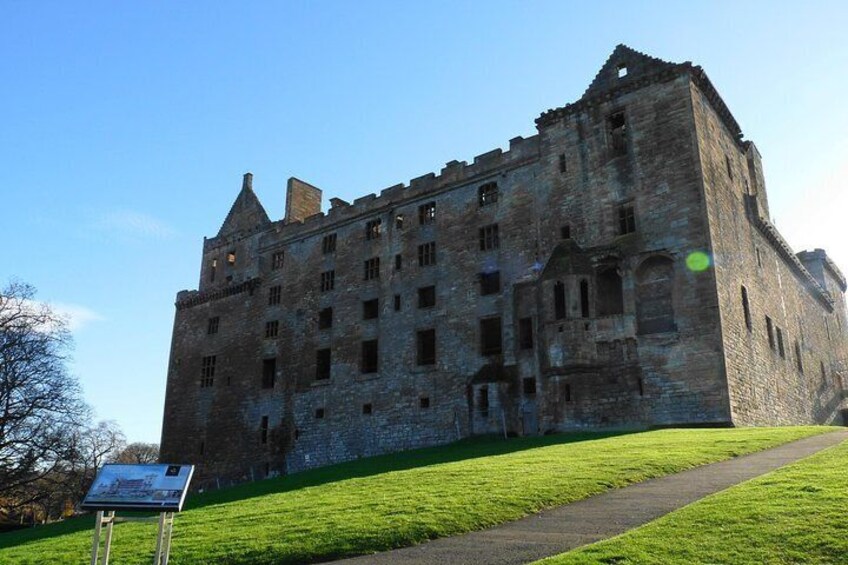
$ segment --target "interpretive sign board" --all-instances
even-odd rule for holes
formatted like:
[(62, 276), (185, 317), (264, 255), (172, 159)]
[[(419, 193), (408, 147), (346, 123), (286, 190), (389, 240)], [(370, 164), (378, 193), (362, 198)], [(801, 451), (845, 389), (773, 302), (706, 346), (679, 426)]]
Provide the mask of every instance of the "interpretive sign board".
[(102, 468), (88, 492), (81, 506), (84, 510), (129, 510), (171, 512), (179, 512), (182, 508), (194, 469), (194, 465), (150, 464), (106, 464)]

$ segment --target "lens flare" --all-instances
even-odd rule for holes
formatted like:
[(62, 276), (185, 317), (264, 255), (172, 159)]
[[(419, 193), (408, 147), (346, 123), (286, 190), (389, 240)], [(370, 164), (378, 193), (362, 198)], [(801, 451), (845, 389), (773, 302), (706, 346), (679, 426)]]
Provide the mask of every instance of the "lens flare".
[(702, 272), (708, 269), (711, 264), (711, 259), (708, 254), (701, 251), (696, 251), (689, 254), (686, 258), (686, 264), (688, 269), (694, 272)]

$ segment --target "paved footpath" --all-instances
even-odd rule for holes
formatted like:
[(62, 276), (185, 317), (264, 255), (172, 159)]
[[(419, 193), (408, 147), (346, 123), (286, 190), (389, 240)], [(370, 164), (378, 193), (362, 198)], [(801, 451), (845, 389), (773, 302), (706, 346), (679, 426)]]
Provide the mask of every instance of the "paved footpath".
[(768, 450), (698, 467), (690, 470), (617, 489), (489, 529), (448, 538), (443, 538), (401, 549), (344, 560), (337, 563), (410, 565), (439, 564), (474, 564), (489, 565), (524, 564), (614, 536), (642, 525), (690, 503), (803, 458), (848, 439), (848, 430), (843, 429), (791, 442)]

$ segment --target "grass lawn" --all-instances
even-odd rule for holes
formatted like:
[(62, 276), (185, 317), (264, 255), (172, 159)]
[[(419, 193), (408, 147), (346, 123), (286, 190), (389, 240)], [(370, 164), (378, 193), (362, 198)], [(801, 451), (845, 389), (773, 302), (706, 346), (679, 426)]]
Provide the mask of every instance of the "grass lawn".
[[(300, 563), (380, 551), (493, 526), (552, 506), (564, 504), (617, 487), (766, 448), (829, 430), (823, 427), (667, 430), (620, 435), (568, 434), (508, 440), (476, 439), (451, 445), (362, 460), (190, 497), (187, 509), (176, 517), (171, 557), (172, 564), (217, 563), (240, 564)], [(60, 524), (0, 535), (0, 563), (82, 563), (89, 557), (94, 517), (87, 516)], [(115, 525), (111, 564), (138, 563), (152, 559), (156, 524), (127, 523)]]
[(603, 564), (607, 565), (728, 564), (739, 565), (848, 564), (848, 443), (844, 443), (773, 472), (711, 496), (622, 535), (539, 562), (545, 565)]

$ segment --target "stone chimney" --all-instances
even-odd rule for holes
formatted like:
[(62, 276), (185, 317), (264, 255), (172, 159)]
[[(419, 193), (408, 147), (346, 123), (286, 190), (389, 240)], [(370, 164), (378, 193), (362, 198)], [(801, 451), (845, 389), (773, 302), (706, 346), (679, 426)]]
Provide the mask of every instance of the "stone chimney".
[(288, 180), (287, 187), (285, 221), (287, 223), (303, 221), (306, 218), (321, 212), (322, 191), (316, 187), (293, 177)]

